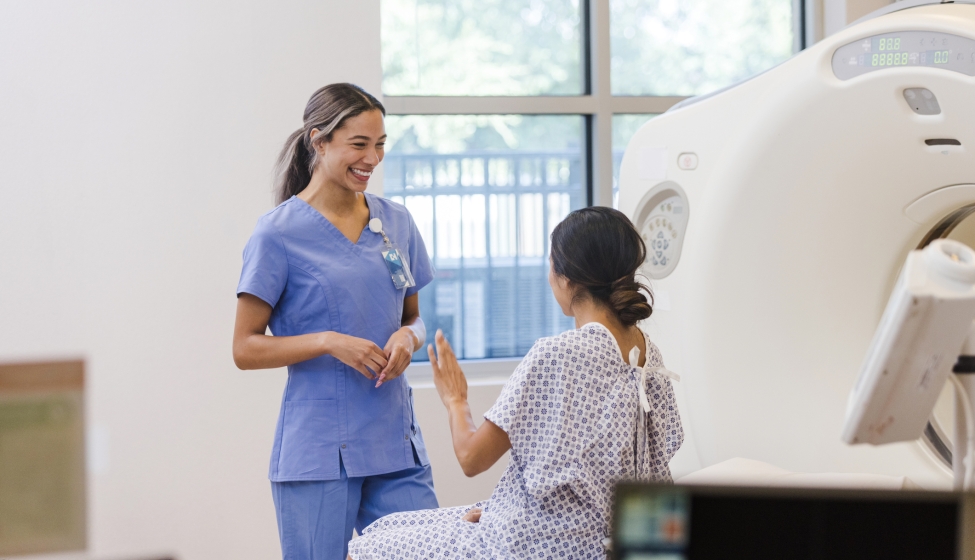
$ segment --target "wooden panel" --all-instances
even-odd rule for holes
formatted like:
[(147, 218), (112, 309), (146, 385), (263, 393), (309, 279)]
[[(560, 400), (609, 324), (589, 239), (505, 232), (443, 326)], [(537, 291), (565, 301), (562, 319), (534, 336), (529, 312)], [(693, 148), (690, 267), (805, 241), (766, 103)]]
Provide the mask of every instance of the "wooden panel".
[(86, 489), (84, 410), (84, 366), (82, 361), (0, 364), (0, 559), (16, 554), (29, 554), (84, 550), (86, 546)]
[(25, 392), (78, 391), (83, 390), (84, 378), (84, 365), (82, 361), (72, 361), (42, 362), (11, 364), (0, 364), (0, 394), (5, 394)]

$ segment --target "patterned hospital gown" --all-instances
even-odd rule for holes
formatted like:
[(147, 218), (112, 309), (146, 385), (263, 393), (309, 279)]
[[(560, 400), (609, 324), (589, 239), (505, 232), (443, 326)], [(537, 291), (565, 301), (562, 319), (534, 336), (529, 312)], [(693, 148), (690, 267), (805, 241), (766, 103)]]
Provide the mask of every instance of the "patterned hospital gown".
[[(350, 543), (350, 556), (357, 560), (386, 559), (507, 559), (536, 558), (603, 559), (606, 555), (602, 542), (608, 534), (613, 485), (621, 479), (671, 482), (669, 462), (684, 439), (670, 379), (659, 373), (646, 374), (645, 388), (651, 409), (647, 414), (641, 405), (638, 386), (641, 370), (626, 363), (611, 333), (599, 323), (590, 323), (580, 328), (537, 341), (505, 385), (499, 399), (484, 416), (505, 431), (511, 443), (510, 462), (489, 500), (475, 505), (484, 509), (478, 524), (461, 519), (471, 506), (397, 513), (378, 519)], [(647, 358), (644, 369), (663, 366), (659, 350), (646, 338)]]

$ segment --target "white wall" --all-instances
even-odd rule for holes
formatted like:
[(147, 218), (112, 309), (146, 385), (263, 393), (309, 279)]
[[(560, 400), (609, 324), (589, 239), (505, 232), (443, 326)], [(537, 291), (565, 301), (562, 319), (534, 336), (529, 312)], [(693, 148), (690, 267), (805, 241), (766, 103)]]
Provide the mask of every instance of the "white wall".
[(259, 215), (271, 208), (270, 169), (286, 136), (299, 126), (305, 101), (318, 86), (337, 81), (353, 81), (378, 94), (380, 81), (378, 0), (301, 0), (258, 2), (167, 0), (163, 2), (0, 0), (0, 361), (81, 355), (88, 363), (88, 420), (94, 434), (94, 469), (89, 475), (90, 548), (99, 557), (171, 551), (182, 560), (259, 559), (281, 557), (266, 471), (284, 377), (283, 371), (239, 372), (231, 361), (231, 334), (242, 249)]
[(835, 33), (858, 19), (895, 1), (896, 0), (806, 0), (806, 15), (808, 28), (806, 38), (811, 44)]

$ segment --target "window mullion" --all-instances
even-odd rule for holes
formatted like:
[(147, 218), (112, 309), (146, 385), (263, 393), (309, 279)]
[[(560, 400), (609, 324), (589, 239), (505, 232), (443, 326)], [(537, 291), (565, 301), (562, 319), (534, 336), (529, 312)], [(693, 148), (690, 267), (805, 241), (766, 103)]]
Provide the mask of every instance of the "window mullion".
[(611, 88), (610, 17), (609, 1), (593, 0), (588, 3), (589, 14), (589, 59), (591, 96), (595, 103), (592, 119), (590, 142), (592, 146), (591, 152), (593, 161), (589, 162), (592, 167), (591, 201), (594, 205), (605, 206), (612, 206), (612, 125), (613, 103)]
[(584, 96), (386, 96), (383, 101), (387, 114), (396, 115), (492, 114), (593, 114), (596, 110), (596, 100), (591, 96)]

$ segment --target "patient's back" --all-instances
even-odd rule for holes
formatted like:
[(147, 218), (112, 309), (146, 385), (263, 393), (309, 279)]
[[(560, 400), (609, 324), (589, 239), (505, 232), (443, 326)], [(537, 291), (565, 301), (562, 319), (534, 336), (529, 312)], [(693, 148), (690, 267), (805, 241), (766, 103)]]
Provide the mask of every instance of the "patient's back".
[[(669, 460), (680, 446), (683, 434), (670, 380), (658, 374), (648, 375), (644, 385), (651, 408), (646, 414), (640, 404), (639, 389), (640, 370), (625, 363), (611, 332), (596, 322), (577, 329), (537, 341), (508, 381), (495, 405), (484, 416), (507, 432), (511, 444), (511, 460), (480, 520), (485, 525), (485, 539), (495, 556), (548, 555), (582, 558), (606, 556), (600, 541), (607, 536), (613, 486), (620, 479), (670, 482)], [(663, 365), (659, 350), (647, 339), (646, 369)]]

